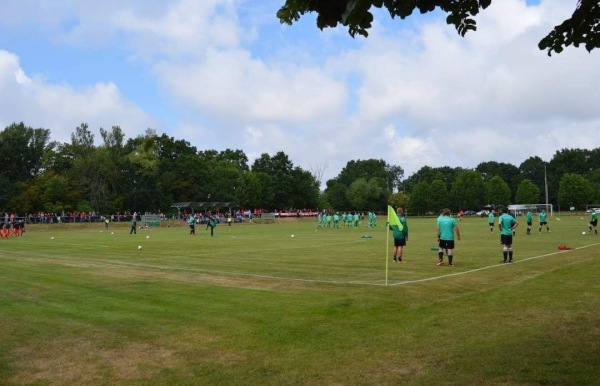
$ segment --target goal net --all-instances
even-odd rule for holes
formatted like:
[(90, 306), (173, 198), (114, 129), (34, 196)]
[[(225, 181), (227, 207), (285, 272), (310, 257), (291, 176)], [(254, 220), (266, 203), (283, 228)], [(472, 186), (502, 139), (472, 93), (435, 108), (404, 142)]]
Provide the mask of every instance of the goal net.
[(154, 214), (147, 214), (141, 216), (141, 226), (143, 227), (160, 226), (160, 215)]

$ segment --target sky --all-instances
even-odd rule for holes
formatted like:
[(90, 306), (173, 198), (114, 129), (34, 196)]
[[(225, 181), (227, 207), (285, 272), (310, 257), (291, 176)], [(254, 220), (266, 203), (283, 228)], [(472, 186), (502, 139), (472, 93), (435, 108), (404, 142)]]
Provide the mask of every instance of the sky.
[(551, 57), (536, 47), (541, 38), (574, 12), (576, 0), (498, 0), (476, 17), (478, 30), (461, 38), (441, 13), (422, 15), (416, 13), (403, 21), (378, 11), (368, 38), (350, 36), (345, 28), (318, 30), (315, 14), (308, 14), (292, 26), (281, 25), (275, 14), (285, 0), (102, 0), (3, 0), (0, 16), (0, 130), (18, 121), (30, 127), (50, 129), (52, 141), (70, 142), (70, 136), (81, 123), (87, 123), (100, 145), (99, 129), (120, 126), (128, 139), (143, 135), (148, 128), (188, 142), (199, 150), (242, 149), (251, 162), (262, 154), (283, 151), (296, 166), (320, 175), (322, 184), (338, 175), (350, 160), (382, 159), (405, 170), (405, 179), (424, 166), (474, 168), (481, 162), (495, 161), (518, 165), (534, 155), (548, 162), (557, 151), (566, 148), (594, 149), (600, 146), (600, 52), (571, 47)]

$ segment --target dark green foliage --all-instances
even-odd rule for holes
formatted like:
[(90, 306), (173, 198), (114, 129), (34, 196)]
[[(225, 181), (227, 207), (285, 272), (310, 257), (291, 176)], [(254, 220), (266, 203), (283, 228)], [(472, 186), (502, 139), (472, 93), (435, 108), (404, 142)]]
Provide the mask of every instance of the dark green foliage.
[[(447, 14), (446, 23), (454, 26), (460, 36), (464, 37), (467, 32), (476, 30), (476, 22), (474, 18), (479, 12), (491, 5), (492, 0), (326, 0), (286, 0), (284, 5), (276, 12), (281, 23), (290, 25), (299, 20), (302, 15), (313, 12), (317, 14), (317, 27), (321, 29), (328, 27), (334, 28), (339, 24), (345, 26), (352, 37), (358, 34), (366, 37), (373, 21), (373, 15), (370, 11), (371, 7), (386, 8), (392, 18), (397, 16), (403, 19), (411, 15), (416, 9), (422, 14), (431, 12), (438, 8)], [(539, 50), (547, 50), (550, 56), (552, 52), (561, 53), (565, 47), (584, 45), (588, 52), (600, 46), (600, 3), (596, 0), (579, 0), (572, 16), (558, 25), (545, 37), (538, 44)]]

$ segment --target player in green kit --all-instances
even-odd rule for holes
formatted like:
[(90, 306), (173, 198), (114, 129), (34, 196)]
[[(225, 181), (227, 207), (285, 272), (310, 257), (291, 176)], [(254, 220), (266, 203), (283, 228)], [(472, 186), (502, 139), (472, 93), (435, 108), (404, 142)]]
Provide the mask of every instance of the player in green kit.
[(195, 227), (196, 219), (194, 215), (190, 214), (188, 221), (189, 227), (189, 234), (195, 236)]
[(588, 225), (590, 232), (593, 230), (597, 236), (598, 232), (597, 231), (598, 215), (595, 209), (592, 209), (591, 219)]
[(547, 214), (545, 209), (543, 209), (541, 213), (539, 215), (539, 221), (540, 225), (539, 228), (539, 233), (541, 233), (542, 228), (545, 226), (548, 232), (550, 232), (549, 227), (547, 223)]
[(408, 227), (403, 208), (398, 208), (396, 212), (397, 212), (398, 218), (403, 228), (401, 231), (397, 225), (389, 226), (393, 232), (394, 244), (394, 250), (393, 261), (401, 263), (403, 262), (403, 250), (406, 245), (408, 238)]
[(132, 218), (130, 224), (130, 230), (129, 234), (137, 234), (137, 212), (134, 212), (133, 216), (132, 214)]
[(498, 221), (498, 225), (501, 235), (500, 241), (502, 245), (503, 255), (503, 259), (501, 262), (502, 264), (511, 263), (513, 262), (513, 249), (512, 247), (514, 231), (518, 226), (519, 224), (514, 217), (507, 213), (506, 214), (504, 209), (500, 209), (500, 216)]
[(527, 215), (526, 213), (527, 230), (526, 234), (529, 235), (530, 235), (532, 226), (533, 218), (533, 214), (532, 216), (531, 210), (528, 210)]
[(443, 266), (444, 264), (443, 256), (445, 250), (448, 258), (448, 266), (453, 268), (453, 250), (455, 246), (455, 240), (454, 236), (456, 233), (457, 240), (461, 241), (460, 231), (456, 220), (450, 216), (450, 209), (445, 208), (441, 216), (437, 218), (436, 236), (438, 243), (438, 254), (439, 260), (436, 266)]
[(494, 225), (494, 221), (495, 217), (493, 211), (490, 211), (489, 215), (488, 213), (488, 221), (490, 229), (490, 232), (493, 232)]

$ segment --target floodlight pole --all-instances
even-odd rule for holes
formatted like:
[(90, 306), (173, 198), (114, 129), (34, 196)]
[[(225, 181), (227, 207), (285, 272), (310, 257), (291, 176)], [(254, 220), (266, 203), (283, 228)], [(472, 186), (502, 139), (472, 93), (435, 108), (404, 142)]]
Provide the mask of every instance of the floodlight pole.
[[(549, 202), (548, 195), (548, 186), (546, 169), (546, 165), (544, 165), (544, 170), (545, 188), (545, 198), (546, 210), (548, 207)], [(552, 216), (552, 209), (550, 215)]]

